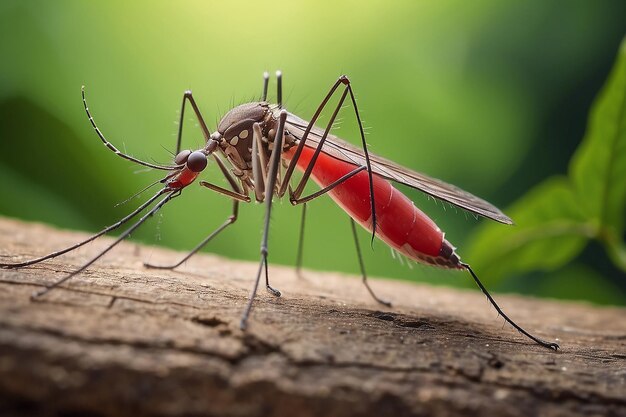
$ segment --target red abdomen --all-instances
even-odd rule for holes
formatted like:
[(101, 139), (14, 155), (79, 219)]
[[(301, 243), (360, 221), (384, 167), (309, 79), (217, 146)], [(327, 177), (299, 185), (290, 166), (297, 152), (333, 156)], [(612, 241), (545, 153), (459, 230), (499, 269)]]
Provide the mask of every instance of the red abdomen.
[[(442, 247), (446, 242), (443, 233), (434, 222), (413, 204), (406, 196), (396, 189), (386, 180), (375, 174), (373, 180), (377, 223), (376, 235), (391, 247), (410, 258), (417, 261), (447, 266), (442, 257)], [(371, 233), (372, 222), (369, 183), (367, 171), (361, 171), (329, 192), (330, 197), (356, 221)], [(355, 166), (320, 152), (312, 172), (312, 178), (321, 187), (326, 187), (344, 175), (354, 170)], [(297, 164), (299, 169), (303, 171), (307, 166), (315, 150), (305, 146)], [(294, 155), (295, 147), (284, 154), (288, 160)]]

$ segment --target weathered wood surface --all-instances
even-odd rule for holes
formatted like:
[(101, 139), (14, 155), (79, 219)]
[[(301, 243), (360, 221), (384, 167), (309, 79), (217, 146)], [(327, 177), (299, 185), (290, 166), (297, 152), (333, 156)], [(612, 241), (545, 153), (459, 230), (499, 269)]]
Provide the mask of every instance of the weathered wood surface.
[[(271, 266), (272, 282), (284, 292), (280, 299), (260, 290), (248, 332), (238, 330), (239, 317), (249, 292), (256, 264), (233, 261), (209, 255), (198, 256), (176, 272), (143, 269), (142, 260), (175, 261), (180, 253), (126, 242), (87, 271), (36, 303), (29, 300), (31, 292), (73, 270), (106, 243), (106, 239), (59, 259), (20, 270), (0, 269), (0, 415), (40, 415), (139, 416), (143, 415), (290, 416), (371, 416), (436, 415), (525, 416), (626, 415), (626, 310), (508, 296), (496, 297), (513, 318), (545, 338), (557, 338), (563, 349), (557, 354), (534, 344), (503, 324), (480, 293), (377, 280), (371, 282), (380, 294), (394, 301), (394, 308), (383, 310), (370, 299), (357, 277), (309, 271), (299, 280), (291, 268)], [(0, 221), (0, 260), (27, 258), (77, 242), (83, 235), (5, 219)]]

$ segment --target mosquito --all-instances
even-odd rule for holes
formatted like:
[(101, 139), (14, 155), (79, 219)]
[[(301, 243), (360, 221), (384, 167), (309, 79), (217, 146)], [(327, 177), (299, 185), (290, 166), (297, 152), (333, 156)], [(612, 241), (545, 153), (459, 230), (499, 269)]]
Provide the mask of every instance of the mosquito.
[[(149, 268), (173, 269), (179, 266), (237, 220), (239, 203), (251, 203), (253, 198), (265, 207), (259, 264), (254, 283), (240, 322), (241, 330), (246, 328), (261, 278), (265, 278), (266, 289), (277, 298), (282, 293), (270, 285), (268, 269), (268, 240), (273, 197), (282, 198), (287, 192), (292, 205), (303, 205), (297, 263), (299, 271), (302, 259), (302, 242), (306, 213), (306, 202), (327, 194), (349, 215), (364, 286), (376, 302), (391, 307), (389, 302), (378, 297), (369, 285), (356, 232), (357, 223), (399, 253), (414, 261), (436, 267), (467, 271), (499, 314), (518, 331), (543, 347), (558, 350), (559, 344), (540, 339), (525, 330), (505, 314), (467, 263), (462, 262), (453, 245), (446, 240), (441, 229), (408, 198), (393, 186), (392, 182), (403, 184), (468, 211), (504, 224), (513, 224), (512, 220), (490, 203), (456, 187), (399, 165), (389, 160), (368, 152), (362, 123), (350, 80), (344, 74), (336, 80), (308, 122), (282, 108), (282, 73), (277, 71), (277, 104), (267, 102), (269, 74), (264, 73), (262, 100), (233, 107), (220, 121), (215, 132), (209, 130), (191, 91), (185, 91), (182, 101), (174, 161), (168, 165), (146, 162), (122, 152), (107, 140), (96, 124), (87, 104), (84, 86), (81, 90), (85, 111), (97, 135), (106, 147), (120, 157), (149, 168), (165, 171), (161, 189), (127, 216), (90, 237), (64, 249), (28, 261), (0, 264), (4, 268), (26, 267), (64, 254), (84, 245), (144, 214), (105, 249), (74, 271), (32, 294), (31, 299), (38, 299), (82, 272), (126, 238), (197, 179), (212, 158), (231, 188), (226, 188), (207, 181), (198, 181), (201, 186), (230, 198), (233, 202), (231, 215), (178, 262), (172, 265), (145, 264)], [(360, 148), (329, 133), (344, 102), (351, 104), (360, 132)], [(181, 150), (184, 115), (187, 104), (191, 106), (204, 137), (204, 146), (197, 150)], [(314, 125), (327, 107), (334, 110), (324, 130)], [(311, 178), (321, 189), (308, 195), (302, 195)], [(336, 94), (341, 95), (335, 107), (328, 104)], [(299, 180), (292, 178), (296, 168), (303, 173)]]

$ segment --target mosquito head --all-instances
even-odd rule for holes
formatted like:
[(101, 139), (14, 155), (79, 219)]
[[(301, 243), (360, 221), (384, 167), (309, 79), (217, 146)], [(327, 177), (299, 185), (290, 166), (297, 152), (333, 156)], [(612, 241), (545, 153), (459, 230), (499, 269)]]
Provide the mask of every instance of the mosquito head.
[(202, 171), (206, 168), (207, 164), (207, 157), (203, 151), (195, 151), (190, 154), (187, 160), (186, 166), (193, 172), (198, 173)]
[(192, 152), (191, 150), (183, 150), (177, 154), (174, 160), (176, 164), (180, 166), (184, 165), (186, 168), (195, 173), (199, 173), (205, 169), (207, 165), (207, 156), (204, 150), (200, 150)]

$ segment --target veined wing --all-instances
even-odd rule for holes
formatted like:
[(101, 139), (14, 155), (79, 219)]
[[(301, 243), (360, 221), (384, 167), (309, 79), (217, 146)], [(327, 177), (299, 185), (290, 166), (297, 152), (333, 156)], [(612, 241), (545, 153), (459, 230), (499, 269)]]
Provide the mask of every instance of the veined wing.
[[(466, 210), (505, 224), (513, 224), (512, 220), (496, 207), (484, 200), (455, 186), (404, 167), (394, 162), (369, 152), (370, 159), (373, 172), (384, 178), (419, 190), (433, 197), (450, 203)], [(366, 166), (366, 161), (363, 150), (333, 135), (329, 134), (322, 148), (323, 152), (343, 161), (359, 166)], [(288, 113), (286, 129), (296, 138), (301, 139), (309, 123), (292, 114)], [(315, 126), (311, 129), (305, 145), (315, 148), (319, 143), (325, 131)]]

